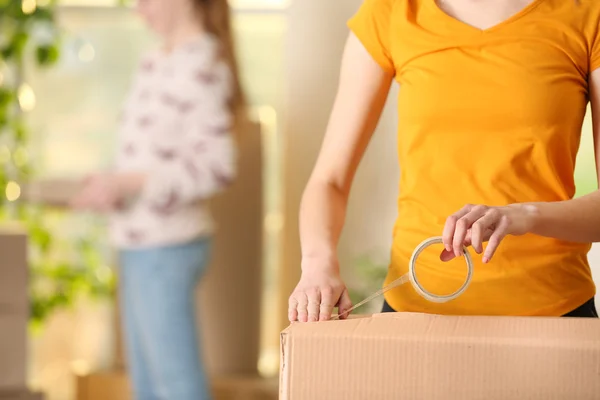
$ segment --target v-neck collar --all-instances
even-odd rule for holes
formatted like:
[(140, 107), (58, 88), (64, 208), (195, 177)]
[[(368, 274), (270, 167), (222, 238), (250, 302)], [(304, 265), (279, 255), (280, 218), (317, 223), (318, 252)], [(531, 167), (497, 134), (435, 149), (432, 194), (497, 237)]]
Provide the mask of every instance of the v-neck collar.
[(533, 0), (519, 11), (513, 14), (512, 15), (496, 24), (484, 29), (480, 28), (458, 19), (450, 15), (441, 8), (436, 0), (425, 0), (426, 3), (442, 18), (446, 19), (452, 24), (464, 30), (476, 33), (486, 33), (495, 31), (520, 19), (532, 11), (546, 0)]

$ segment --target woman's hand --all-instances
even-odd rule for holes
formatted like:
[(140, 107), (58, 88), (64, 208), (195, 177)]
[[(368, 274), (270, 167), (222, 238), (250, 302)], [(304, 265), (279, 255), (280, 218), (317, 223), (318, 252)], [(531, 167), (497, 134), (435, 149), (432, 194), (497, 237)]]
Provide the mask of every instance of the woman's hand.
[(329, 320), (332, 315), (334, 307), (338, 307), (341, 320), (347, 317), (344, 312), (350, 309), (352, 305), (347, 289), (340, 276), (338, 269), (319, 266), (304, 269), (300, 281), (289, 299), (288, 317), (290, 322), (298, 321), (301, 322), (312, 322)]
[(442, 261), (448, 261), (463, 254), (463, 246), (471, 246), (480, 255), (483, 251), (483, 242), (488, 242), (482, 259), (485, 264), (490, 261), (503, 238), (509, 235), (522, 235), (530, 232), (533, 222), (533, 218), (537, 210), (535, 206), (528, 204), (513, 204), (508, 206), (494, 207), (479, 205), (467, 205), (447, 219), (443, 233), (443, 241), (445, 248), (441, 255)]
[(128, 174), (101, 173), (88, 176), (83, 183), (83, 189), (71, 200), (70, 205), (74, 208), (84, 210), (99, 212), (111, 212), (121, 207), (124, 200), (128, 197), (137, 194), (142, 189), (144, 181), (144, 175), (134, 173)]

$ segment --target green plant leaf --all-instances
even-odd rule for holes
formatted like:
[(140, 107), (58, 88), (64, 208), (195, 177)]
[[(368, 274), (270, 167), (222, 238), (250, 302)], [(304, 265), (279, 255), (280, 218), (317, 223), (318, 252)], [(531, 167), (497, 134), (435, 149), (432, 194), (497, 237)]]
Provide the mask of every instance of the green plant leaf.
[(37, 7), (35, 13), (31, 14), (31, 18), (37, 21), (54, 22), (54, 15), (53, 8), (51, 7)]
[(36, 57), (38, 65), (46, 67), (55, 64), (58, 60), (60, 55), (58, 47), (55, 45), (41, 45), (36, 50)]
[(3, 132), (4, 128), (8, 125), (8, 118), (7, 114), (4, 110), (0, 109), (0, 132)]
[(49, 248), (52, 243), (52, 237), (49, 231), (45, 230), (42, 226), (34, 225), (29, 229), (29, 233), (30, 241), (38, 246), (42, 252), (46, 252)]
[(20, 57), (23, 53), (26, 46), (29, 40), (29, 34), (24, 31), (17, 31), (13, 36), (10, 42), (8, 47), (12, 56)]
[(24, 124), (21, 120), (16, 120), (14, 126), (13, 124), (14, 138), (16, 143), (19, 144), (25, 143), (29, 137), (26, 126)]
[(13, 91), (6, 88), (0, 87), (0, 108), (4, 108), (8, 106), (16, 99), (16, 95)]

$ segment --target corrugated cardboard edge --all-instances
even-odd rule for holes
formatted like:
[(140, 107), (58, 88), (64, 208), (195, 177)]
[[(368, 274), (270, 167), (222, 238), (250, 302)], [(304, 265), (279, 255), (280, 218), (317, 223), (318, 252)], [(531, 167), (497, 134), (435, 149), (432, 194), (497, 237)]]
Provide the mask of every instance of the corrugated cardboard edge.
[(291, 359), (291, 352), (292, 348), (290, 339), (289, 334), (290, 326), (280, 333), (280, 344), (281, 348), (280, 355), (280, 365), (279, 388), (279, 400), (289, 400), (289, 396), (290, 392), (289, 388), (290, 376), (291, 372), (290, 369), (290, 365), (287, 360)]

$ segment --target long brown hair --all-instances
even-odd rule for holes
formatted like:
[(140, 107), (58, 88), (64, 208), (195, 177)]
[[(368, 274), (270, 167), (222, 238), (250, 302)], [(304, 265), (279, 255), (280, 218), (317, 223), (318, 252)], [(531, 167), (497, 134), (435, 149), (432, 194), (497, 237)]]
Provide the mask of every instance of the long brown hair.
[(241, 85), (233, 35), (231, 19), (231, 11), (227, 0), (193, 0), (194, 4), (197, 8), (204, 29), (209, 33), (215, 36), (219, 40), (221, 47), (221, 57), (228, 65), (233, 76), (233, 94), (230, 100), (230, 106), (232, 111), (236, 118), (236, 125), (240, 125), (246, 117), (246, 105), (244, 93)]

